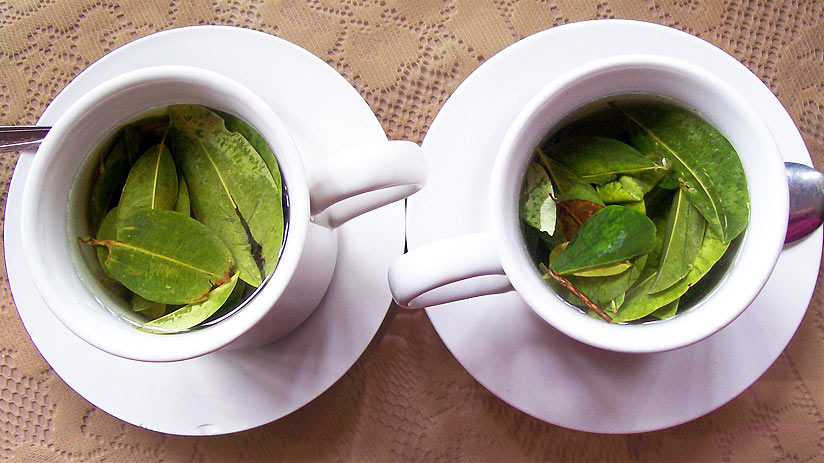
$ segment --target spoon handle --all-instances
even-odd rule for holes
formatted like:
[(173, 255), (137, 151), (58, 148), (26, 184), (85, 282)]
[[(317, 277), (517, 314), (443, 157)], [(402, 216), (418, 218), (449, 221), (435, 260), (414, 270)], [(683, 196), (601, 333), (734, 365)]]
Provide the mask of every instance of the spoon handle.
[(17, 151), (36, 148), (51, 128), (47, 126), (0, 126), (0, 153)]

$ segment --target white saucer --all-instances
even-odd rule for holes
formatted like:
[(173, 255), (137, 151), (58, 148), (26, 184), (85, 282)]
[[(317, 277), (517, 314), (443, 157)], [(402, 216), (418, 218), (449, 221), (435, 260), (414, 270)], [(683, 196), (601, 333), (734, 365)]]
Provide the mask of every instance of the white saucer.
[[(577, 430), (606, 433), (633, 433), (670, 427), (709, 413), (737, 396), (765, 372), (789, 342), (804, 315), (816, 283), (822, 247), (822, 229), (783, 251), (770, 281), (752, 306), (730, 326), (703, 342), (672, 352), (648, 355), (615, 354), (586, 346), (556, 331), (534, 314), (516, 293), (488, 296), (427, 310), (430, 319), (449, 350), (472, 376), (505, 402), (541, 420)], [(715, 72), (745, 94), (760, 112), (778, 141), (784, 160), (812, 164), (802, 138), (790, 117), (769, 89), (739, 62), (716, 47), (687, 34), (661, 26), (630, 21), (614, 20), (577, 23), (553, 28), (527, 38), (503, 50), (474, 71), (453, 94), (436, 117), (422, 145), (431, 170), (427, 187), (408, 201), (407, 238), (410, 250), (441, 238), (489, 230), (486, 201), (491, 166), (503, 134), (524, 103), (553, 78), (586, 61), (621, 53), (646, 53), (672, 56), (698, 63)]]
[[(8, 195), (5, 232), (5, 253), (12, 294), (24, 325), (44, 358), (67, 384), (97, 407), (123, 420), (152, 430), (187, 435), (228, 433), (247, 429), (281, 418), (311, 401), (344, 375), (364, 351), (382, 323), (391, 301), (386, 275), (390, 263), (403, 252), (404, 236), (402, 201), (363, 215), (340, 228), (337, 267), (327, 295), (312, 316), (292, 334), (262, 349), (210, 354), (199, 359), (169, 364), (152, 364), (125, 360), (99, 351), (73, 335), (52, 315), (36, 291), (21, 251), (20, 201), (34, 152), (23, 152), (16, 167)], [(61, 92), (40, 118), (39, 124), (49, 125), (77, 98), (103, 80), (126, 71), (158, 64), (183, 64), (207, 68), (228, 75), (259, 93), (283, 118), (307, 164), (324, 158), (326, 154), (365, 143), (386, 140), (386, 135), (370, 108), (346, 80), (321, 60), (295, 45), (266, 34), (238, 28), (208, 26), (177, 29), (152, 35), (118, 49), (89, 67)]]

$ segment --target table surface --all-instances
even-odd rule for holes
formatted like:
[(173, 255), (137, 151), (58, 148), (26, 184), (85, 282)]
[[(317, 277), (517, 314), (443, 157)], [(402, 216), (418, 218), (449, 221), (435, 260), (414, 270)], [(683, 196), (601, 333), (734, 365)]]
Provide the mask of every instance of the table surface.
[[(108, 415), (76, 394), (53, 372), (35, 348), (22, 325), (12, 299), (4, 266), (0, 285), (0, 461), (206, 461), (334, 460), (633, 461), (823, 461), (824, 455), (824, 303), (820, 284), (796, 336), (771, 368), (750, 389), (711, 414), (674, 428), (636, 435), (599, 435), (568, 430), (536, 420), (499, 400), (468, 375), (446, 349), (423, 312), (403, 312), (393, 305), (373, 342), (351, 370), (325, 393), (295, 413), (267, 425), (235, 434), (213, 437), (180, 437), (148, 431)], [(269, 1), (89, 0), (0, 2), (0, 125), (33, 124), (56, 94), (79, 73), (109, 51), (155, 31), (196, 24), (234, 25), (266, 32), (298, 44), (330, 64), (360, 92), (377, 116), (389, 138), (422, 141), (435, 115), (458, 85), (485, 60), (517, 40), (550, 27), (586, 19), (627, 18), (660, 23), (697, 35), (727, 51), (760, 77), (778, 97), (799, 128), (816, 166), (824, 166), (824, 1), (734, 1), (703, 0), (665, 1), (602, 0), (598, 2), (515, 0), (345, 0)], [(4, 200), (18, 155), (0, 155), (0, 187)]]

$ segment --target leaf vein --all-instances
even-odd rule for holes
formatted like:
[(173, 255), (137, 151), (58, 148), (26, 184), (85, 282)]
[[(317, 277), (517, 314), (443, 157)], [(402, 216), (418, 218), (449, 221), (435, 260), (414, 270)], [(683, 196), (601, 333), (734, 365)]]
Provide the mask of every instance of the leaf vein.
[(680, 163), (693, 177), (698, 182), (706, 196), (709, 203), (712, 207), (715, 215), (721, 221), (727, 218), (719, 212), (716, 202), (702, 180), (692, 168), (686, 164), (676, 151), (672, 149), (669, 145), (659, 138), (658, 138), (656, 134), (622, 108), (618, 107), (628, 118), (646, 132), (658, 143), (675, 157)]
[(235, 210), (237, 207), (226, 182), (223, 177), (220, 171), (209, 152), (209, 151), (202, 140), (198, 139), (198, 143), (201, 147), (207, 160), (208, 160), (215, 172), (227, 197)]
[[(654, 166), (646, 167), (642, 167), (634, 169), (622, 169), (611, 171), (603, 171), (598, 173), (588, 174), (578, 174), (581, 178), (586, 180), (592, 178), (596, 178), (611, 175), (626, 174), (635, 173), (665, 169), (665, 167), (656, 165)], [(564, 166), (568, 168), (568, 166)]]
[[(183, 261), (136, 246), (130, 245), (121, 241), (113, 240), (93, 240), (91, 244), (102, 244), (108, 247), (119, 247), (143, 254), (156, 259), (165, 260), (179, 266), (194, 270), (203, 274), (221, 277), (221, 275), (192, 265)], [(113, 256), (114, 261), (118, 259)]]
[(152, 187), (150, 203), (150, 208), (155, 210), (156, 206), (157, 190), (159, 180), (161, 160), (162, 154), (162, 148), (163, 146), (162, 143), (158, 145), (158, 150), (152, 182)]

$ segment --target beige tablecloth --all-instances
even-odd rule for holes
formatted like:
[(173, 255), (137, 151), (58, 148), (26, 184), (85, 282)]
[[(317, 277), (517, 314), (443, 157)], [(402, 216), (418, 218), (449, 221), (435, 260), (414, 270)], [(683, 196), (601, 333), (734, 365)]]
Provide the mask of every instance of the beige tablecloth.
[[(686, 424), (662, 431), (633, 435), (598, 435), (572, 431), (541, 422), (510, 407), (479, 385), (446, 350), (424, 313), (405, 313), (392, 306), (377, 337), (353, 368), (329, 390), (299, 411), (268, 425), (231, 435), (195, 438), (165, 435), (136, 427), (104, 413), (75, 393), (50, 369), (27, 336), (14, 305), (4, 271), (0, 291), (0, 461), (141, 461), (408, 460), (761, 461), (824, 462), (824, 305), (820, 284), (797, 334), (775, 364), (748, 390), (715, 412)], [(736, 57), (762, 79), (780, 99), (799, 128), (817, 167), (824, 165), (824, 2), (813, 0), (548, 1), (526, 0), (309, 0), (305, 1), (135, 0), (0, 0), (0, 124), (33, 124), (54, 96), (76, 75), (107, 52), (152, 32), (186, 25), (225, 24), (260, 30), (301, 45), (331, 65), (359, 91), (379, 118), (388, 136), (421, 142), (440, 107), (468, 74), (501, 49), (532, 33), (566, 23), (595, 18), (634, 18), (668, 25), (702, 37)], [(0, 180), (5, 197), (17, 155), (0, 156)]]

